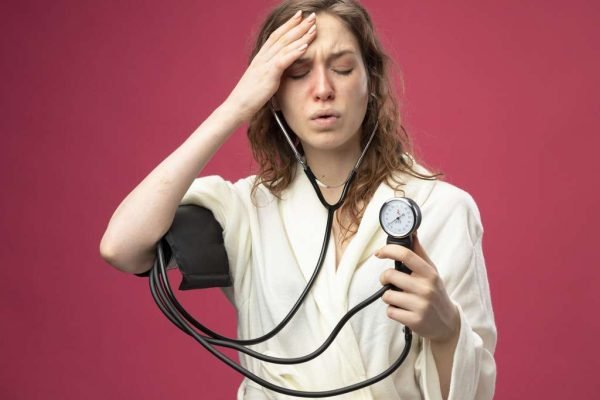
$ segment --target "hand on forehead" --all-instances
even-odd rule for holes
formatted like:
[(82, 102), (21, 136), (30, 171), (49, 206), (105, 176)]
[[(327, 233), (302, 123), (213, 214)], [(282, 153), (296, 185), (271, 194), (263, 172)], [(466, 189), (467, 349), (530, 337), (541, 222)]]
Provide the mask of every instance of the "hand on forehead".
[(317, 14), (316, 24), (317, 32), (315, 40), (311, 43), (303, 56), (297, 61), (301, 63), (311, 60), (324, 61), (331, 61), (336, 58), (343, 57), (354, 57), (361, 58), (359, 45), (357, 39), (340, 18), (332, 14), (326, 13)]

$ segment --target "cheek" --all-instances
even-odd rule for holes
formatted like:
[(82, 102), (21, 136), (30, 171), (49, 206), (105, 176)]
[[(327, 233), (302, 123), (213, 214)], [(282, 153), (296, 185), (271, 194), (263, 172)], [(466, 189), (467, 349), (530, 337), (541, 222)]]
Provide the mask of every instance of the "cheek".
[(273, 97), (277, 106), (279, 110), (286, 108), (287, 106), (289, 94), (289, 90), (286, 85), (281, 84), (278, 90)]
[(365, 114), (367, 109), (368, 99), (368, 87), (365, 80), (362, 80), (356, 84), (352, 86), (347, 95), (350, 100), (350, 106), (356, 112), (353, 112), (353, 120), (360, 124), (362, 123)]
[(302, 131), (302, 104), (300, 96), (298, 94), (298, 90), (288, 86), (286, 87), (280, 87), (280, 89), (277, 93), (276, 98), (277, 104), (289, 128), (297, 135)]
[(300, 101), (299, 90), (291, 85), (287, 84), (286, 86), (282, 84), (279, 89), (275, 96), (278, 105), (280, 109), (284, 114), (286, 120), (289, 118), (293, 119), (296, 113), (298, 113), (301, 105)]

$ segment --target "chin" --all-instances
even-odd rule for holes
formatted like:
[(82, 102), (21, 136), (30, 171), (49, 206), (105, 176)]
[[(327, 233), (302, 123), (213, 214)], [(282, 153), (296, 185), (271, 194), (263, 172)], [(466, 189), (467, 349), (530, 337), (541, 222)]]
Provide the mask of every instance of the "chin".
[(339, 150), (351, 147), (355, 144), (352, 138), (335, 130), (329, 130), (325, 131), (311, 132), (309, 140), (302, 140), (303, 147), (308, 147), (316, 150), (329, 151)]

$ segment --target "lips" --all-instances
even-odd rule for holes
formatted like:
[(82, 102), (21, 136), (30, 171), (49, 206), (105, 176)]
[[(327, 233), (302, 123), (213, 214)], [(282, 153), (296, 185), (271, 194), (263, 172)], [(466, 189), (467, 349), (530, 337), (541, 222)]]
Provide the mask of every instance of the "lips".
[(320, 110), (314, 113), (310, 117), (310, 123), (316, 130), (321, 131), (334, 129), (338, 126), (338, 122), (341, 116), (340, 113), (332, 109), (327, 109), (325, 110)]
[(334, 110), (328, 109), (326, 110), (320, 110), (312, 114), (310, 117), (311, 120), (315, 120), (324, 119), (322, 120), (331, 119), (336, 119), (340, 117), (340, 113)]

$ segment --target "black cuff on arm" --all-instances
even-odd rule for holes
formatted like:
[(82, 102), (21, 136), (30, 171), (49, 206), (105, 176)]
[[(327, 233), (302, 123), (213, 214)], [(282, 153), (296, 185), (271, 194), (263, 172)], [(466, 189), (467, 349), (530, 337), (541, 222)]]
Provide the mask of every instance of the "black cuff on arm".
[[(182, 274), (182, 279), (179, 290), (185, 290), (215, 287), (224, 287), (232, 285), (229, 269), (228, 259), (223, 240), (223, 230), (211, 211), (203, 207), (192, 205), (183, 205), (178, 207), (171, 227), (162, 240), (166, 264), (173, 257)], [(135, 275), (145, 277), (149, 276), (149, 271)]]

